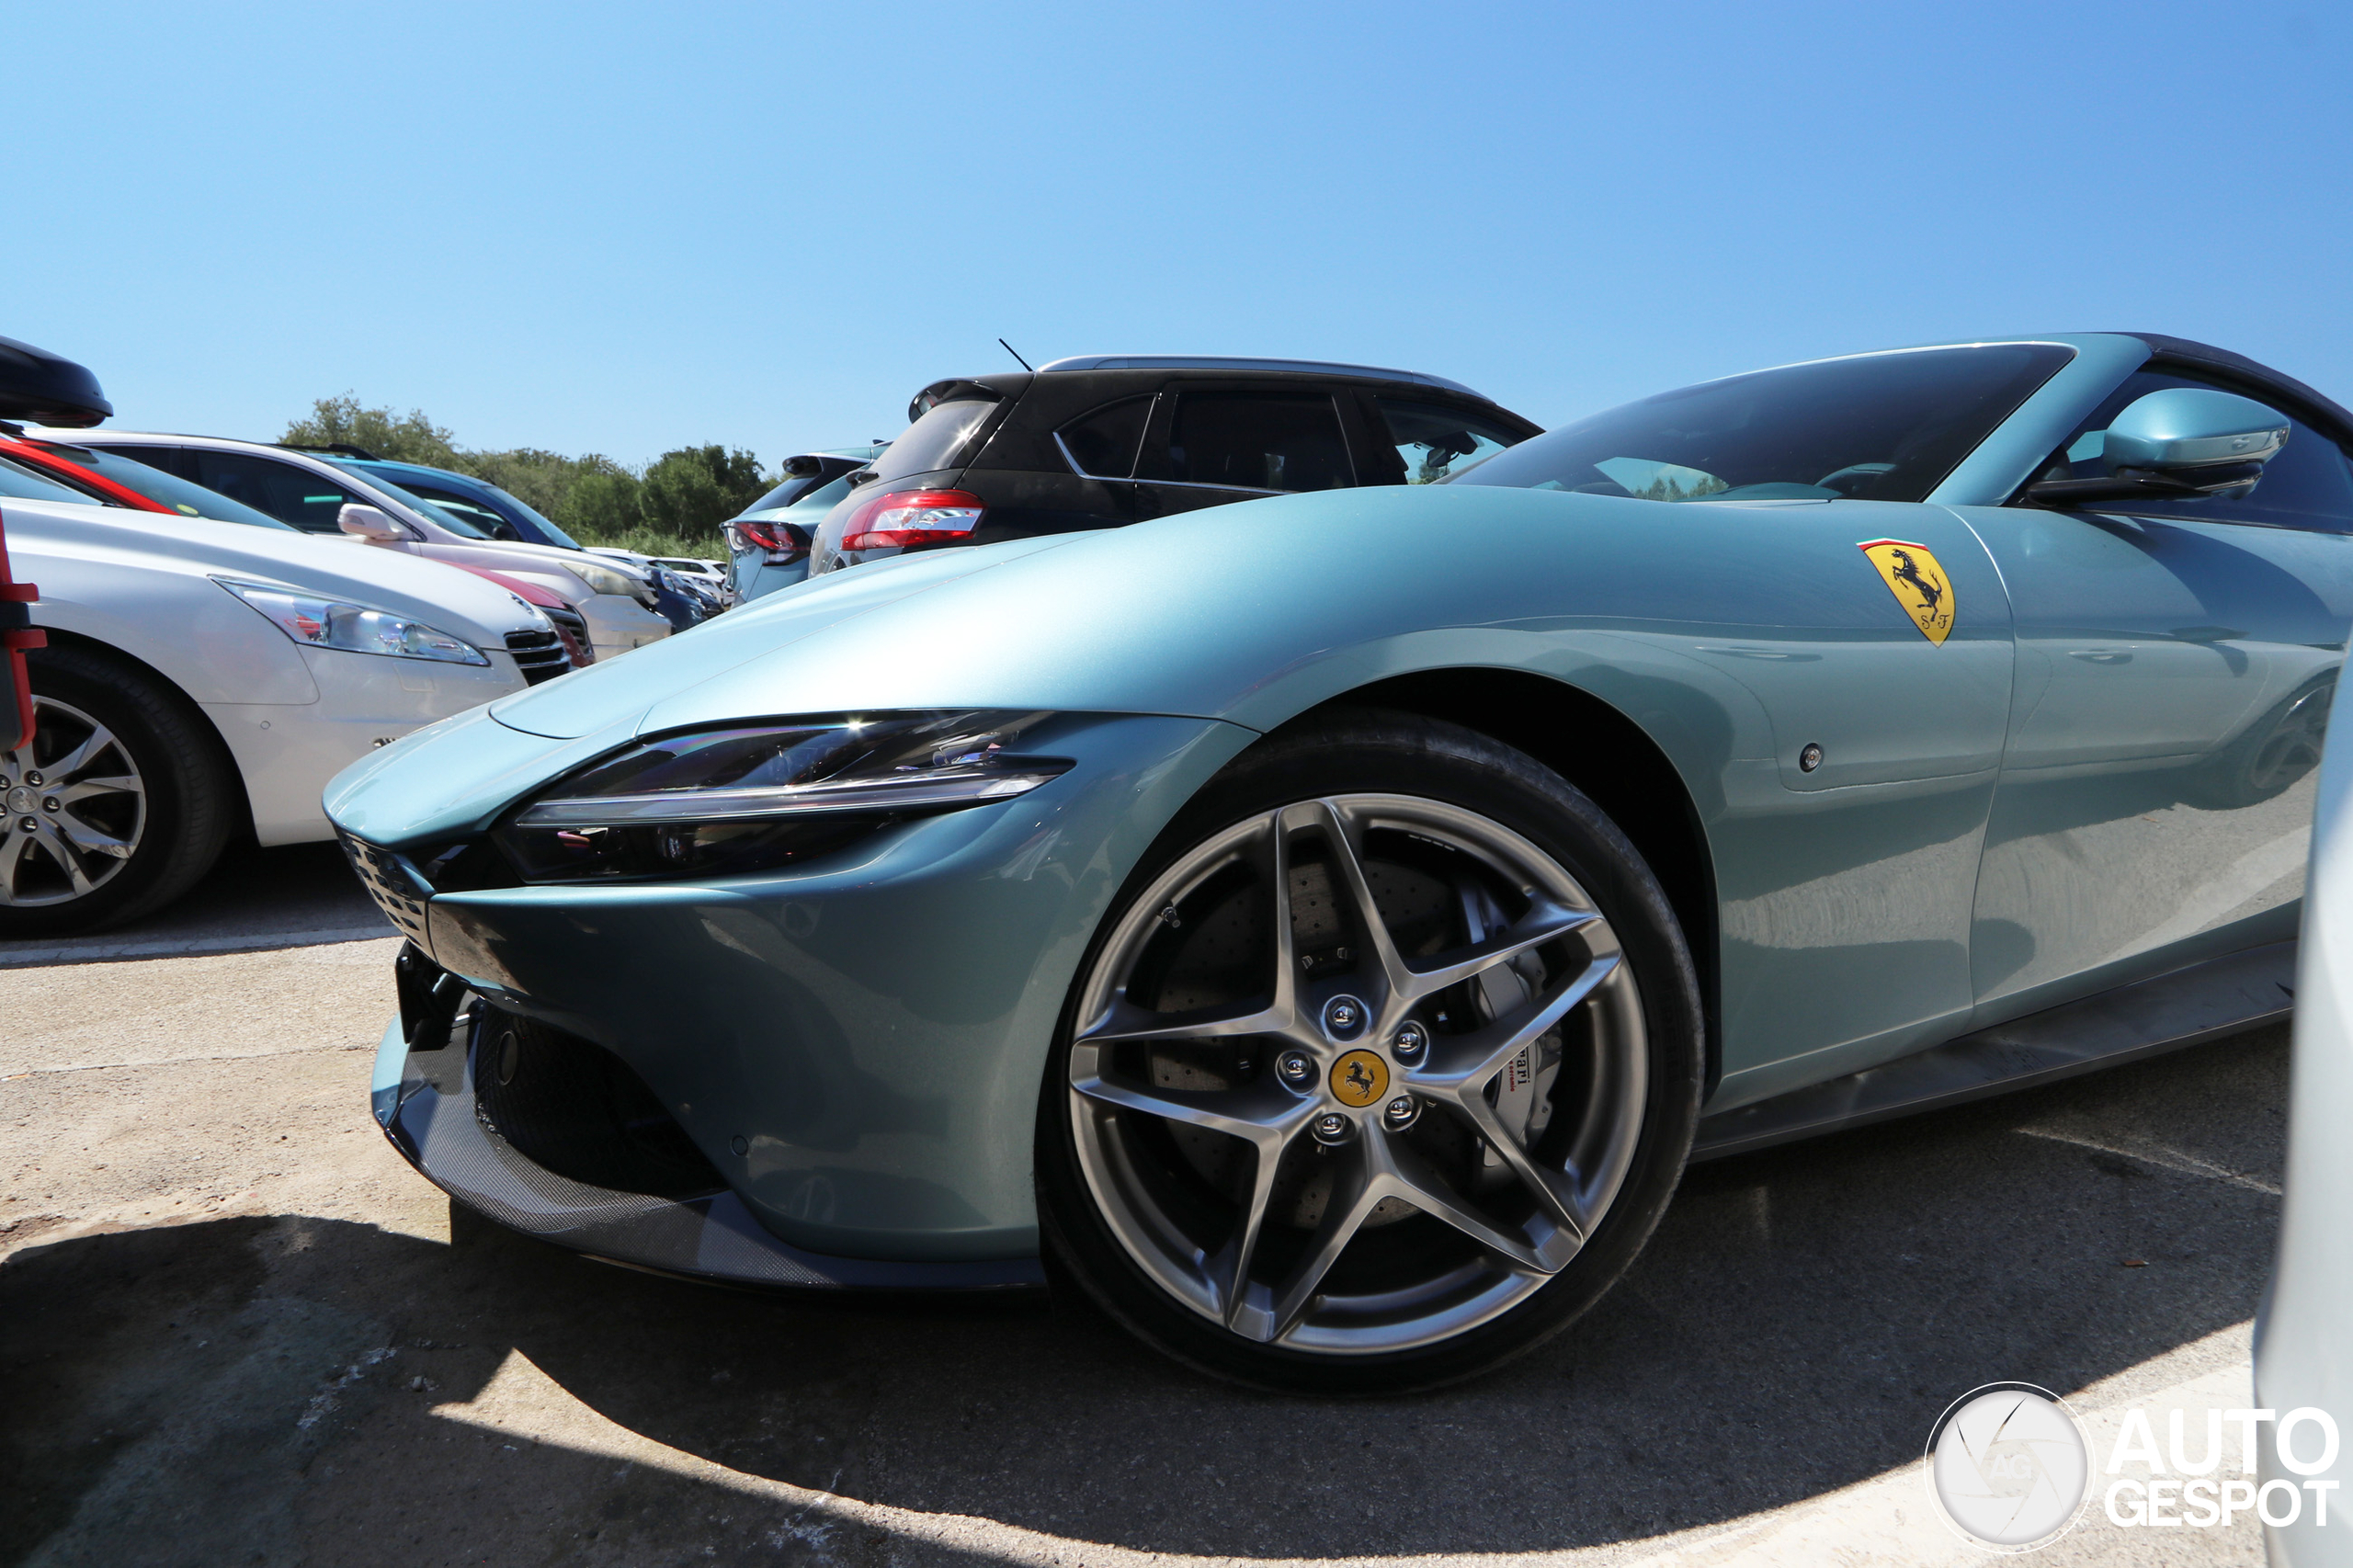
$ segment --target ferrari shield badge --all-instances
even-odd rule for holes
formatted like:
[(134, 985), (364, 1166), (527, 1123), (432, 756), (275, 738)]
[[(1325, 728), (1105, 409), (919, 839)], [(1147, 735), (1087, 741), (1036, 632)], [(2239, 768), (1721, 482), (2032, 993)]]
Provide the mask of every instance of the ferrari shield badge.
[(1920, 544), (1891, 540), (1880, 540), (1859, 544), (1920, 631), (1933, 643), (1942, 645), (1954, 623), (1956, 606), (1949, 578), (1929, 550)]

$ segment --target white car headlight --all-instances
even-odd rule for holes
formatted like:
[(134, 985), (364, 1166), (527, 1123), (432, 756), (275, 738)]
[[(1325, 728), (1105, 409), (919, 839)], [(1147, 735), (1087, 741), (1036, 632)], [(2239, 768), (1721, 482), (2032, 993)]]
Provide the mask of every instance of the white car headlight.
[(462, 639), (392, 612), (314, 596), (286, 588), (216, 577), (214, 581), (277, 626), (292, 641), (307, 645), (381, 655), (487, 666), (489, 658)]
[(625, 574), (609, 567), (590, 564), (566, 562), (566, 568), (581, 578), (592, 592), (602, 595), (613, 595), (630, 597), (639, 597), (637, 583)]

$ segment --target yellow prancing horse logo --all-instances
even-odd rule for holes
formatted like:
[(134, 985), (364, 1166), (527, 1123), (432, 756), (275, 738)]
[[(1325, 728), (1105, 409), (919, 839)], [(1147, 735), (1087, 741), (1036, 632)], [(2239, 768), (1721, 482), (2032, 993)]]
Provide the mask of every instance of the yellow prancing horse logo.
[(1354, 1050), (1344, 1054), (1334, 1063), (1328, 1082), (1334, 1096), (1347, 1106), (1359, 1108), (1371, 1105), (1384, 1094), (1388, 1085), (1388, 1069), (1381, 1057), (1368, 1050)]
[(1934, 644), (1942, 645), (1954, 623), (1956, 603), (1949, 576), (1927, 546), (1888, 539), (1859, 543), (1917, 629)]

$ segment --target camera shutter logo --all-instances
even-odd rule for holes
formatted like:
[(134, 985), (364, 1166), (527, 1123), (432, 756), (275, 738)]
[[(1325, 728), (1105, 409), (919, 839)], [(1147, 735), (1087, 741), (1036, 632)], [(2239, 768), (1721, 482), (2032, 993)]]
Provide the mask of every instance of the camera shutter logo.
[(1968, 1538), (1993, 1548), (2022, 1551), (2046, 1544), (2071, 1527), (2083, 1511), (2090, 1479), (2089, 1449), (2080, 1425), (2058, 1396), (2035, 1385), (2002, 1382), (1972, 1390), (1948, 1408), (1932, 1431), (1925, 1460), (1929, 1493), (1947, 1520)]

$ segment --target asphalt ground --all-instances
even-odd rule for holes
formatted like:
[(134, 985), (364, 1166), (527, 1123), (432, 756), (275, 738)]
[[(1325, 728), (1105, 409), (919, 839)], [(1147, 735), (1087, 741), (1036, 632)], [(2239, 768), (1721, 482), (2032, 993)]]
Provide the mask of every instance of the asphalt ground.
[[(1236, 1392), (1161, 1361), (1082, 1304), (1039, 1296), (1004, 1303), (821, 1301), (706, 1289), (581, 1260), (457, 1213), (382, 1141), (366, 1107), (371, 1049), (393, 1006), (391, 938), (321, 939), (371, 928), (371, 914), (330, 849), (248, 851), (181, 907), (146, 926), (71, 945), (0, 947), (0, 1562), (49, 1564), (1086, 1563), (1277, 1559), (1853, 1563), (1982, 1561), (1933, 1516), (1920, 1477), (1923, 1442), (1945, 1405), (1977, 1384), (2015, 1378), (2069, 1395), (2104, 1453), (2124, 1409), (2247, 1405), (2248, 1328), (2270, 1260), (2282, 1151), (2288, 1049), (2278, 1027), (2053, 1087), (1699, 1168), (1626, 1281), (1567, 1335), (1488, 1379), (1432, 1396), (1328, 1403)], [(2040, 1562), (2259, 1562), (2255, 1527), (2124, 1530), (2094, 1504)]]

